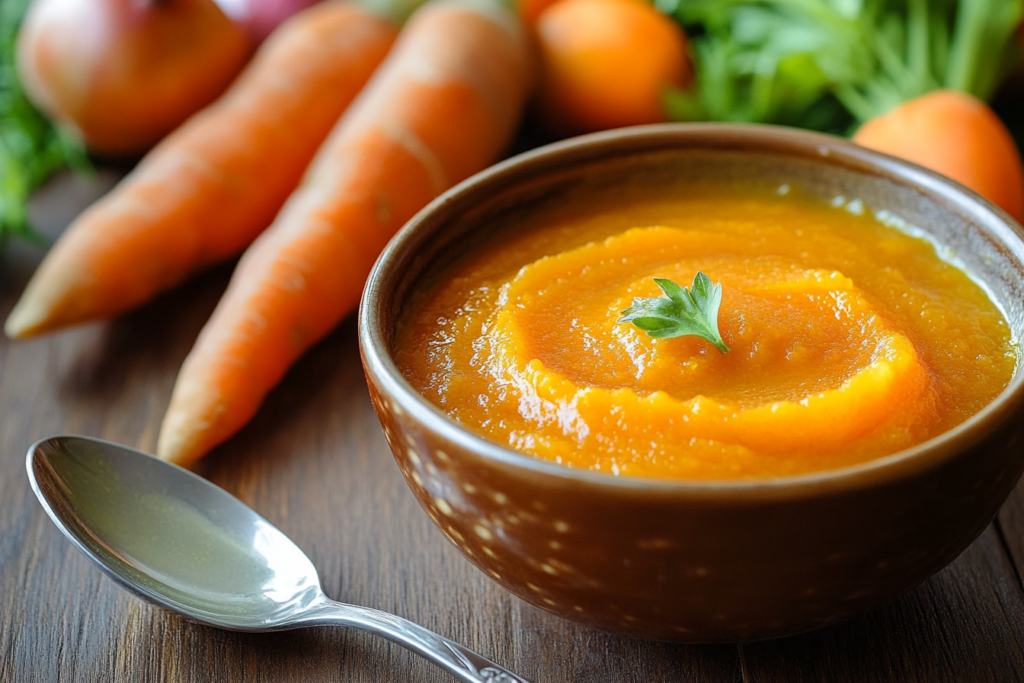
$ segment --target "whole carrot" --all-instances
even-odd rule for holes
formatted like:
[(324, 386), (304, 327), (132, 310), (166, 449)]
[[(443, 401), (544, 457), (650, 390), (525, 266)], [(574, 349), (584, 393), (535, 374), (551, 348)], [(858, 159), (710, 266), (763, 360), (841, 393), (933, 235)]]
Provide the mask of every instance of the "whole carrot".
[(87, 320), (110, 317), (138, 305), (203, 268), (240, 252), (271, 222), (332, 127), (382, 61), (398, 33), (389, 21), (340, 0), (319, 5), (294, 16), (263, 46), (249, 66), (221, 99), (186, 122), (157, 146), (121, 184), (79, 217), (51, 250), (8, 319), (4, 328), (9, 337), (26, 337)]
[(389, 57), (319, 151), (303, 181), (267, 231), (245, 253), (226, 292), (182, 367), (159, 438), (158, 455), (178, 463), (190, 463), (242, 428), (294, 360), (355, 309), (367, 274), (378, 254), (394, 232), (437, 194), (494, 161), (509, 141), (527, 97), (530, 78), (527, 46), (514, 16), (503, 8), (443, 0), (416, 12)]

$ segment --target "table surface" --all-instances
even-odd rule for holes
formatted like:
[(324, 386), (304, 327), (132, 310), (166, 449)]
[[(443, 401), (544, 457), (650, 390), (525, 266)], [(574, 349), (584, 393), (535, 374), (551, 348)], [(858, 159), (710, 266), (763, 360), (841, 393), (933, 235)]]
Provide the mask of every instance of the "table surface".
[[(692, 646), (649, 642), (606, 634), (564, 621), (511, 597), (468, 563), (429, 521), (405, 485), (385, 443), (368, 398), (358, 356), (354, 321), (351, 317), (293, 368), (248, 427), (201, 463), (199, 472), (237, 496), (291, 536), (312, 557), (330, 597), (397, 613), (479, 651), (536, 683), (573, 681), (624, 683), (889, 681), (935, 683), (950, 681), (1024, 681), (1024, 602), (1019, 567), (1024, 567), (1024, 485), (1018, 487), (990, 527), (952, 565), (888, 607), (833, 627), (786, 639), (740, 645)], [(120, 319), (16, 344), (0, 338), (0, 682), (170, 681), (439, 682), (453, 679), (398, 647), (364, 634), (334, 627), (263, 635), (231, 633), (196, 625), (144, 603), (119, 588), (73, 548), (49, 521), (28, 488), (23, 458), (27, 446), (40, 437), (69, 432), (100, 437), (152, 452), (177, 370), (228, 281), (229, 265), (207, 274)], [(33, 215), (48, 234), (55, 235), (87, 201), (113, 183), (113, 175), (102, 174), (90, 183), (64, 178), (48, 186), (34, 204)], [(0, 318), (5, 318), (43, 252), (23, 245), (13, 245), (0, 256)]]

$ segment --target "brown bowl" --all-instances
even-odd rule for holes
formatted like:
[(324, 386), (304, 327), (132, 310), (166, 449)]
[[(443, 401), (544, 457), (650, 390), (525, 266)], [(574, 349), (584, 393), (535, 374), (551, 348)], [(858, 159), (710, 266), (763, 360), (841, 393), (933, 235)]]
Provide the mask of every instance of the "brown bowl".
[(465, 429), (427, 401), (402, 377), (392, 357), (395, 326), (410, 291), (486, 240), (494, 225), (514, 226), (520, 219), (598, 195), (607, 196), (628, 184), (704, 179), (796, 185), (821, 198), (855, 197), (925, 229), (953, 252), (1005, 311), (1015, 339), (1024, 337), (1024, 244), (1019, 226), (989, 202), (939, 175), (833, 137), (766, 126), (680, 124), (626, 129), (574, 139), (515, 157), (464, 182), (421, 211), (388, 246), (372, 271), (362, 302), (358, 335), (375, 410), (404, 477), (429, 516), (470, 561), (510, 592), (549, 612), (606, 630), (655, 639), (698, 642), (747, 640), (787, 635), (833, 622), (881, 605), (907, 591), (952, 561), (989, 523), (1024, 469), (1024, 373), (1017, 373), (1007, 389), (981, 412), (951, 431), (911, 449), (856, 466), (802, 476), (751, 481), (697, 482), (627, 478), (570, 469), (507, 449)]

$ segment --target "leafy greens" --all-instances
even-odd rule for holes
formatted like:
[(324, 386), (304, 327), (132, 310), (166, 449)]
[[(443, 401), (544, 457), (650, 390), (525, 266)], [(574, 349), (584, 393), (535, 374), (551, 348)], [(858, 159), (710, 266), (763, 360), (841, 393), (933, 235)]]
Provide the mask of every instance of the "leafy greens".
[(840, 133), (921, 94), (940, 88), (962, 90), (987, 101), (1021, 56), (1014, 34), (1024, 14), (1024, 0), (655, 0), (659, 7), (681, 21), (692, 41), (699, 88), (686, 92), (670, 90), (665, 99), (671, 117), (680, 120), (713, 120), (779, 123)]
[(27, 216), (26, 205), (29, 195), (56, 171), (66, 167), (88, 170), (89, 164), (83, 148), (74, 140), (54, 127), (27, 99), (17, 76), (15, 58), (17, 32), (30, 0), (0, 0), (0, 242), (13, 235), (40, 241), (42, 237), (32, 229)]

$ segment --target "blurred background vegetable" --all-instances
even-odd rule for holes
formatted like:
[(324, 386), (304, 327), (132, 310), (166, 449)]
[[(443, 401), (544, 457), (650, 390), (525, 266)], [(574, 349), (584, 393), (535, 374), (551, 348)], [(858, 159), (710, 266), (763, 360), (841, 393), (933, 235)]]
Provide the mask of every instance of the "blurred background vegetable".
[(517, 13), (524, 26), (529, 28), (533, 28), (541, 13), (548, 7), (558, 0), (518, 0), (516, 4)]
[(671, 118), (778, 123), (848, 134), (852, 127), (927, 92), (942, 88), (957, 89), (987, 101), (1019, 60), (1020, 47), (1013, 38), (1021, 22), (1021, 0), (658, 0), (660, 8), (674, 14), (687, 29), (695, 49), (698, 89), (669, 95)]
[(242, 27), (253, 42), (258, 43), (265, 39), (282, 23), (287, 19), (298, 12), (320, 1), (321, 0), (218, 0), (218, 4), (225, 14)]
[(1007, 128), (985, 103), (967, 93), (943, 89), (918, 97), (866, 122), (856, 133), (854, 140), (862, 145), (906, 159), (940, 172), (974, 190), (1005, 210), (1019, 222), (1024, 222), (1024, 166), (1015, 143)]
[(15, 50), (17, 31), (28, 5), (28, 0), (1, 0), (0, 5), (0, 245), (10, 236), (20, 236), (42, 242), (42, 237), (32, 230), (28, 220), (26, 205), (29, 195), (53, 173), (67, 167), (88, 168), (88, 162), (82, 147), (69, 136), (57, 130), (27, 99), (21, 87), (16, 73)]
[(92, 151), (107, 155), (134, 156), (146, 151), (183, 121), (217, 97), (245, 64), (251, 49), (245, 33), (210, 0), (35, 0), (27, 13), (17, 43), (18, 68), (22, 84), (31, 101), (54, 120), (74, 131)]
[(546, 128), (564, 134), (589, 132), (603, 129), (660, 122), (664, 120), (663, 94), (668, 88), (687, 88), (691, 75), (685, 35), (677, 25), (644, 0), (561, 0), (540, 12), (535, 25), (540, 61), (539, 111)]
[(690, 33), (695, 53), (697, 88), (666, 93), (668, 117), (678, 120), (708, 120), (780, 123), (848, 135), (864, 124), (856, 140), (864, 145), (920, 163), (966, 184), (1021, 220), (1024, 204), (1020, 156), (1005, 125), (985, 105), (1019, 62), (1021, 47), (1017, 39), (1023, 11), (1021, 0), (657, 0), (662, 9), (675, 15)]
[[(240, 25), (252, 41), (257, 44), (263, 41), (286, 20), (293, 15), (324, 0), (216, 0), (218, 5), (228, 17)], [(400, 25), (405, 22), (416, 8), (423, 4), (426, 0), (347, 0)], [(529, 0), (538, 3), (549, 3), (554, 0)]]
[(862, 35), (864, 29), (855, 10), (845, 12), (830, 0), (778, 0), (774, 1), (702, 0), (660, 0), (658, 7), (676, 16), (685, 27), (693, 46), (697, 86), (687, 91), (676, 90), (665, 93), (669, 118), (677, 120), (703, 120), (776, 123), (841, 133), (853, 122), (849, 114), (833, 95), (837, 85), (866, 81), (871, 68), (871, 52)]

